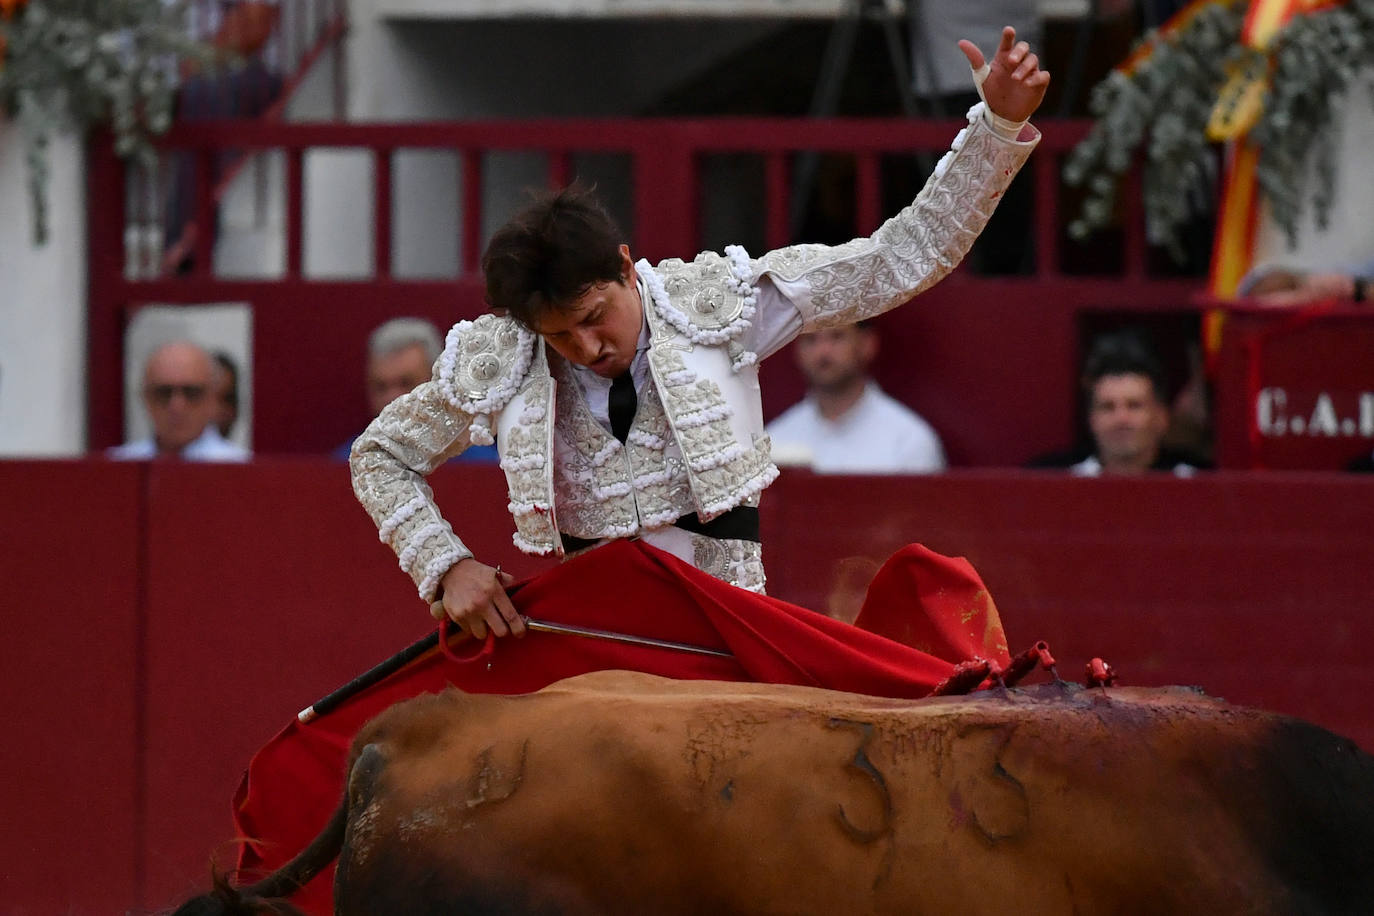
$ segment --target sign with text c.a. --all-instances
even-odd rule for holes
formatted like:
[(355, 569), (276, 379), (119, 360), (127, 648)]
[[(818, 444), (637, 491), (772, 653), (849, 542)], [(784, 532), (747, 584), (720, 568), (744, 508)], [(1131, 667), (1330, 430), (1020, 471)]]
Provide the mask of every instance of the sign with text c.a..
[(1228, 318), (1217, 367), (1215, 398), (1217, 465), (1223, 468), (1345, 470), (1354, 460), (1374, 453), (1374, 310), (1357, 306), (1320, 306), (1299, 311), (1249, 310), (1233, 312)]

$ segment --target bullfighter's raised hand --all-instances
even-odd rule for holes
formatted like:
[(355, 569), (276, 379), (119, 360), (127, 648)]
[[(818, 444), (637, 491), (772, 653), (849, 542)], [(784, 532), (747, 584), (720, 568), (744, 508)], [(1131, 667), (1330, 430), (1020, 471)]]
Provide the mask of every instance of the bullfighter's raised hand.
[(1050, 80), (1050, 72), (1039, 69), (1038, 57), (1024, 40), (1017, 43), (1015, 29), (1008, 25), (1003, 30), (1000, 44), (992, 60), (986, 61), (980, 49), (967, 39), (958, 41), (959, 46), (969, 61), (980, 94), (994, 115), (1008, 122), (1022, 122), (1028, 120), (1041, 103)]

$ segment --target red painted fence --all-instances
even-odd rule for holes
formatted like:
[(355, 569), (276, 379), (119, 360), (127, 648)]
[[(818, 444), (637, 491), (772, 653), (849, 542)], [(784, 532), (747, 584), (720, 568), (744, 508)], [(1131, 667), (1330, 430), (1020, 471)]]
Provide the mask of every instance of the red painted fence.
[[(204, 884), (211, 850), (230, 860), (229, 797), (249, 756), (296, 711), (425, 632), (430, 619), (350, 493), (345, 466), (314, 459), (276, 459), (243, 466), (85, 462), (0, 462), (0, 570), (8, 651), (0, 675), (9, 710), (9, 751), (0, 757), (0, 820), (6, 827), (0, 882), (0, 913), (102, 914), (165, 906)], [(912, 540), (973, 561), (995, 597), (1014, 647), (1046, 638), (1071, 677), (1091, 655), (1105, 656), (1131, 684), (1193, 683), (1228, 699), (1303, 716), (1374, 746), (1374, 481), (1354, 475), (1217, 473), (1193, 479), (1080, 480), (1053, 473), (968, 471), (928, 478), (825, 478), (788, 470), (767, 494), (761, 510), (772, 594), (820, 609), (832, 598), (841, 569), (863, 572), (895, 547)], [(432, 476), (438, 498), (475, 552), (524, 576), (543, 564), (514, 552), (497, 468), (449, 465)]]

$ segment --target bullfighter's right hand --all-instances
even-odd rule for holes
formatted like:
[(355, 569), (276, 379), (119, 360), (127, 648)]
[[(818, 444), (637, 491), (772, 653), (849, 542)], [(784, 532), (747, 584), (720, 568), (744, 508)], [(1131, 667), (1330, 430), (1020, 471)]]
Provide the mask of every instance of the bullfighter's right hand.
[(438, 620), (445, 615), (477, 639), (485, 639), (489, 627), (494, 636), (501, 637), (511, 634), (521, 638), (526, 632), (524, 621), (510, 600), (506, 588), (514, 582), (514, 576), (469, 557), (452, 566), (440, 581), (441, 599), (431, 604), (431, 613)]

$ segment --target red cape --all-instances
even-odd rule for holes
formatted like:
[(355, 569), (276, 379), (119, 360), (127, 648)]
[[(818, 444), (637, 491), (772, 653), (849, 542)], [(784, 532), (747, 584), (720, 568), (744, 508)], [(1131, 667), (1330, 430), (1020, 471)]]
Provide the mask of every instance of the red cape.
[[(531, 618), (728, 651), (730, 658), (534, 631), (522, 639), (501, 639), (474, 656), (471, 646), (460, 647), (465, 663), (434, 650), (306, 725), (294, 720), (253, 757), (233, 802), (235, 822), (243, 838), (239, 880), (246, 883), (281, 866), (310, 842), (340, 802), (350, 739), (366, 721), (396, 702), (452, 685), (469, 692), (517, 694), (536, 690), (563, 678), (600, 669), (630, 669), (668, 677), (800, 684), (886, 697), (920, 698), (950, 675), (956, 663), (984, 657), (1005, 668), (1010, 660), (1000, 618), (985, 587), (967, 560), (945, 557), (914, 544), (892, 556), (872, 581), (855, 627), (786, 602), (733, 587), (641, 541), (619, 541), (589, 552), (516, 587), (511, 597), (518, 611)], [(332, 867), (291, 898), (309, 913), (332, 913)]]

